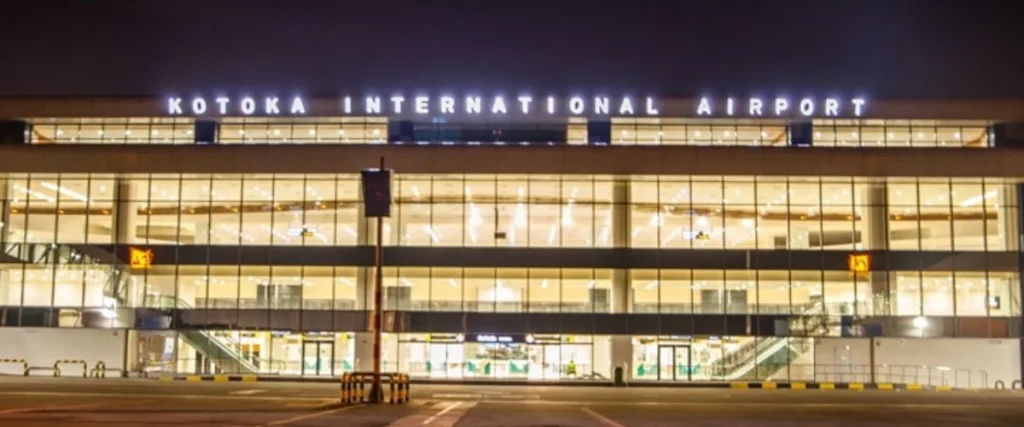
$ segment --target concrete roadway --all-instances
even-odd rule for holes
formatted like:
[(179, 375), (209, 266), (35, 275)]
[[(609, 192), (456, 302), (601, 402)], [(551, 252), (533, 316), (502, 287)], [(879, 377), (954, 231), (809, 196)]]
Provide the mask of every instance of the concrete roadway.
[(337, 402), (338, 385), (319, 383), (259, 382), (167, 382), (139, 379), (105, 379), (0, 377), (0, 427), (68, 425), (84, 426), (131, 425), (246, 426), (432, 426), (436, 427), (559, 426), (808, 426), (1024, 426), (1024, 392), (948, 392), (696, 389), (688, 388), (642, 388), (450, 385), (412, 385), (412, 405), (375, 405), (331, 406)]

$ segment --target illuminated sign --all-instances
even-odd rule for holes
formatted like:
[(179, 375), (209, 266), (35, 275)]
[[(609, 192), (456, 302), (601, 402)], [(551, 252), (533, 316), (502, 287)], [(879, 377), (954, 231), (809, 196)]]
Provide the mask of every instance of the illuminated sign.
[(870, 272), (870, 255), (866, 254), (850, 254), (848, 258), (848, 267), (850, 272), (855, 273), (861, 274)]
[[(438, 96), (394, 94), (390, 96), (366, 96), (362, 97), (344, 96), (339, 100), (337, 113), (363, 115), (457, 115), (539, 115), (604, 116), (657, 116), (659, 112), (658, 101), (652, 97), (635, 98), (627, 96), (618, 97), (600, 96), (574, 96), (567, 98), (548, 96), (536, 97), (525, 93), (513, 96), (445, 95)], [(207, 97), (197, 96), (188, 99), (181, 97), (169, 97), (166, 102), (166, 113), (173, 116), (186, 115), (200, 116), (207, 115), (307, 115), (307, 101), (299, 96), (284, 98), (274, 96), (233, 98), (226, 96)]]
[[(657, 116), (661, 115), (659, 99), (649, 96), (640, 97), (593, 95), (576, 95), (565, 97), (546, 95), (535, 96), (527, 93), (485, 96), (471, 93), (430, 95), (422, 93), (394, 93), (385, 95), (373, 94), (361, 96), (343, 95), (335, 102), (317, 103), (317, 111), (312, 111), (312, 102), (301, 96), (249, 95), (234, 97), (224, 95), (183, 97), (171, 96), (166, 99), (165, 112), (172, 116), (275, 116), (332, 115), (445, 116), (465, 115), (470, 116)], [(714, 98), (705, 96), (696, 99), (694, 107), (697, 116), (751, 117), (859, 117), (865, 116), (867, 105), (865, 98), (812, 97), (794, 98), (779, 96), (772, 97)], [(333, 111), (320, 111), (327, 107)]]
[(512, 336), (500, 335), (481, 334), (476, 336), (476, 341), (483, 343), (510, 343), (515, 342)]
[(154, 255), (151, 249), (147, 249), (129, 248), (129, 262), (130, 268), (137, 269), (145, 269), (151, 267)]
[(727, 98), (723, 100), (714, 100), (708, 97), (701, 97), (697, 102), (696, 112), (698, 116), (718, 116), (767, 117), (790, 117), (794, 116), (811, 117), (829, 117), (852, 116), (859, 117), (863, 116), (866, 105), (866, 101), (862, 98), (855, 98), (846, 100), (835, 98), (818, 99), (807, 97), (799, 99), (792, 99), (784, 97), (766, 98), (754, 97), (738, 99), (734, 98)]

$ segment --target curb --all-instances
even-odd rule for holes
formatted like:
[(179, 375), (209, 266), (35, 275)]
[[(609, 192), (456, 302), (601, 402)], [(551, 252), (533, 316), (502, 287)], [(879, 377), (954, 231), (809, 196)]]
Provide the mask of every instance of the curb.
[(156, 377), (161, 381), (209, 382), (256, 382), (262, 379), (257, 375), (188, 375), (186, 376), (164, 376)]
[[(968, 389), (956, 388), (949, 386), (933, 386), (918, 384), (886, 383), (830, 382), (778, 382), (766, 381), (765, 382), (704, 382), (671, 384), (652, 382), (631, 383), (628, 387), (641, 388), (645, 387), (660, 388), (729, 388), (738, 390), (751, 389), (774, 390), (811, 390), (832, 391), (836, 390), (857, 391), (873, 390), (882, 391), (901, 391), (918, 392), (923, 391), (938, 392), (967, 391)], [(244, 375), (196, 375), (155, 377), (161, 381), (210, 382), (291, 382), (337, 383), (339, 378), (292, 378), (246, 374)], [(411, 384), (458, 385), (493, 385), (522, 386), (527, 385), (613, 387), (611, 382), (544, 382), (534, 383), (522, 381), (505, 382), (487, 381), (435, 381), (413, 380)]]
[(816, 390), (829, 391), (836, 390), (859, 391), (871, 390), (884, 391), (926, 391), (941, 392), (962, 391), (967, 389), (954, 388), (950, 386), (933, 386), (918, 384), (880, 383), (869, 383), (845, 382), (841, 383), (829, 382), (772, 382), (729, 382), (729, 387), (733, 389), (772, 389), (795, 390)]

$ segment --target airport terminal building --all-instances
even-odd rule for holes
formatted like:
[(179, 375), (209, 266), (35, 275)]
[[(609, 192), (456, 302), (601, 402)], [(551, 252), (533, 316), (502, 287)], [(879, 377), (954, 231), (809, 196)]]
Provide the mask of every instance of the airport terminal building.
[[(383, 223), (384, 367), (424, 379), (535, 381), (606, 379), (620, 366), (629, 381), (669, 382), (739, 380), (889, 382), (990, 388), (1022, 379), (1022, 233), (1024, 229), (1024, 100), (873, 99), (867, 96), (659, 96), (655, 94), (387, 93), (329, 95), (193, 93), (138, 98), (2, 98), (0, 107), (0, 359), (21, 359), (38, 368), (66, 358), (157, 375), (226, 373), (315, 377), (369, 369), (372, 362), (368, 314), (373, 304), (375, 220), (365, 219), (359, 172), (384, 160), (393, 174), (391, 215)], [(20, 365), (0, 363), (0, 373), (21, 374)]]

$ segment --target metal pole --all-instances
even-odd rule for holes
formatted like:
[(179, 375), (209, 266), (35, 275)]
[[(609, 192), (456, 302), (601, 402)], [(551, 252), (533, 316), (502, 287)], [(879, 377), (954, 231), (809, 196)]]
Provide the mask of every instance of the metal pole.
[[(383, 390), (381, 386), (381, 350), (383, 319), (383, 301), (382, 278), (383, 249), (382, 251), (383, 217), (377, 217), (376, 228), (374, 298), (374, 303), (372, 315), (373, 335), (373, 375), (370, 402), (381, 403), (383, 395)], [(385, 170), (385, 160), (382, 155), (379, 164), (379, 170)]]

